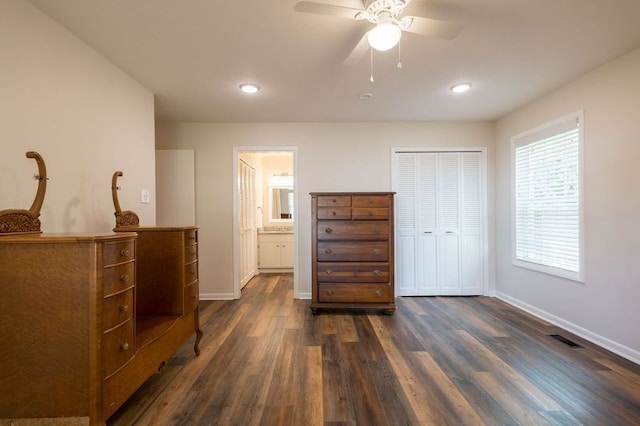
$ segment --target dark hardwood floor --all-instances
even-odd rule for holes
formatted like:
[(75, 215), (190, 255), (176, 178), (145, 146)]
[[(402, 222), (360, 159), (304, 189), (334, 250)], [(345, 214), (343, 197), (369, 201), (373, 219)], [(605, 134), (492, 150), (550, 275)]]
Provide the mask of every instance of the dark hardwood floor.
[[(193, 339), (185, 343), (172, 359), (162, 375), (151, 378), (108, 422), (113, 425), (502, 425), (640, 425), (640, 367), (609, 352), (491, 297), (447, 297), (397, 298), (397, 314), (390, 316), (374, 312), (331, 312), (311, 315), (308, 300), (293, 300), (292, 275), (267, 274), (256, 277), (247, 285), (240, 300), (200, 302), (203, 335), (200, 357), (193, 356)], [(571, 346), (550, 335), (557, 334), (581, 346)]]

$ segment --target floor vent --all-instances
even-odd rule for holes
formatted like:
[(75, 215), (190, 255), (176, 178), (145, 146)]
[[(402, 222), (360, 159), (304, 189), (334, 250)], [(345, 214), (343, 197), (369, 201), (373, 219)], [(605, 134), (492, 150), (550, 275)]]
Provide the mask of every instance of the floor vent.
[(560, 335), (556, 334), (551, 334), (549, 336), (558, 340), (564, 343), (569, 346), (581, 348), (582, 346)]

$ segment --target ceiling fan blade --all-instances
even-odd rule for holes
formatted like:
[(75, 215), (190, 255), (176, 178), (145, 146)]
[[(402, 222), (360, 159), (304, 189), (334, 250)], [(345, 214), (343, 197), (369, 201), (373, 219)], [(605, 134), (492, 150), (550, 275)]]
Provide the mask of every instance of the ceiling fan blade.
[(456, 22), (439, 20), (414, 16), (409, 16), (413, 21), (408, 27), (404, 29), (405, 31), (426, 36), (450, 40), (455, 38), (462, 31), (462, 24)]
[(298, 12), (334, 16), (350, 19), (356, 19), (356, 15), (362, 11), (362, 10), (327, 4), (305, 1), (299, 1), (294, 5), (294, 10)]
[(370, 47), (367, 38), (367, 33), (365, 33), (357, 44), (344, 61), (342, 65), (348, 66), (353, 65), (357, 63), (362, 60), (362, 59), (370, 49)]

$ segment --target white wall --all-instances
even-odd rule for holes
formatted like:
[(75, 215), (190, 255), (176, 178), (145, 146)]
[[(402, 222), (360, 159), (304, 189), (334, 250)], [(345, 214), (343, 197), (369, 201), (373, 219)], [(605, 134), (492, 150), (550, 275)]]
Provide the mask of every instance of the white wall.
[[(35, 160), (25, 158), (26, 151), (34, 150), (41, 154), (46, 164), (49, 180), (40, 219), (44, 232), (101, 232), (111, 230), (115, 224), (113, 204), (111, 198), (111, 178), (115, 170), (124, 171), (119, 198), (123, 210), (135, 210), (144, 224), (155, 224), (154, 104), (153, 94), (133, 80), (63, 28), (25, 1), (7, 0), (0, 3), (0, 209), (29, 209), (34, 198), (37, 184), (32, 176), (37, 172)], [(151, 191), (151, 204), (140, 204), (140, 191), (143, 187)]]
[(494, 127), (492, 123), (166, 123), (158, 126), (156, 143), (159, 149), (194, 149), (196, 158), (196, 221), (200, 228), (199, 242), (201, 298), (231, 298), (233, 294), (233, 213), (232, 200), (234, 187), (233, 164), (233, 147), (278, 146), (298, 146), (298, 154), (296, 183), (299, 197), (296, 221), (298, 225), (299, 289), (301, 294), (311, 294), (311, 228), (309, 192), (326, 191), (390, 191), (390, 151), (392, 146), (483, 146), (488, 148), (490, 237), (493, 235), (492, 207)]
[[(586, 74), (576, 80), (508, 115), (496, 123), (496, 278), (498, 295), (568, 328), (640, 363), (640, 322), (637, 315), (640, 298), (640, 173), (640, 142), (638, 126), (640, 122), (640, 48), (626, 55)], [(510, 138), (514, 135), (580, 109), (584, 109), (584, 196), (586, 283), (579, 283), (515, 267), (511, 264), (510, 195)]]

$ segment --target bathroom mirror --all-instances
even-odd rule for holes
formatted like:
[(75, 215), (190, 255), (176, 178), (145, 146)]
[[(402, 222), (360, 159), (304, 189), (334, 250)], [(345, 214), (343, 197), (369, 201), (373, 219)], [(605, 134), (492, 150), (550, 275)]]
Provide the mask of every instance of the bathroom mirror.
[(289, 187), (269, 187), (269, 201), (270, 221), (275, 222), (293, 222), (293, 215), (294, 213), (293, 208), (294, 204), (293, 199), (293, 188)]

